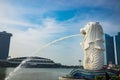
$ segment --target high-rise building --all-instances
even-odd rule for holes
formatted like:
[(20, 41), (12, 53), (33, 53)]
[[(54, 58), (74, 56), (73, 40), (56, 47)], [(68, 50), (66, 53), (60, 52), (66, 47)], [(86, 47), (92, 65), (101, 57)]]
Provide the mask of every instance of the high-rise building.
[(10, 39), (12, 35), (11, 33), (8, 33), (4, 31), (2, 32), (0, 32), (0, 60), (6, 60), (8, 57), (9, 51)]
[(113, 37), (107, 34), (105, 34), (105, 53), (106, 57), (105, 55), (106, 64), (108, 65), (110, 63), (115, 64), (115, 58), (114, 45), (114, 41)]
[(120, 65), (120, 32), (117, 33), (119, 34), (115, 36), (115, 44), (116, 42), (115, 46), (116, 44), (116, 48), (117, 60), (117, 64)]

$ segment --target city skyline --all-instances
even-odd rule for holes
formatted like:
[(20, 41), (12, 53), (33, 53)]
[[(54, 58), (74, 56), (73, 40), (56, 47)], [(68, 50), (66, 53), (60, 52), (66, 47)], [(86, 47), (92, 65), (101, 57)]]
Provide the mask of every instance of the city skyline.
[[(23, 0), (0, 0), (0, 13), (1, 11), (0, 18), (0, 31), (5, 31), (9, 32), (13, 34), (13, 36), (11, 39), (10, 52), (10, 56), (14, 57), (25, 56), (29, 56), (35, 52), (43, 46), (54, 40), (67, 36), (73, 35), (76, 34), (80, 34), (79, 30), (86, 25), (89, 21), (93, 21), (100, 22), (103, 28), (104, 32), (113, 36), (115, 36), (120, 29), (120, 22), (119, 24), (120, 18), (119, 19), (120, 10), (119, 12), (120, 5), (120, 1), (118, 0), (96, 0), (96, 3), (92, 0), (70, 0), (68, 3), (68, 0), (59, 0), (61, 1), (56, 0), (52, 1), (53, 0), (34, 0), (36, 1), (31, 0), (27, 1)], [(81, 36), (71, 38), (60, 41), (50, 46), (34, 55), (32, 56), (40, 56), (52, 59), (53, 60), (58, 63), (75, 65), (79, 64), (78, 60), (83, 59), (83, 51), (80, 45), (79, 45), (82, 40)]]

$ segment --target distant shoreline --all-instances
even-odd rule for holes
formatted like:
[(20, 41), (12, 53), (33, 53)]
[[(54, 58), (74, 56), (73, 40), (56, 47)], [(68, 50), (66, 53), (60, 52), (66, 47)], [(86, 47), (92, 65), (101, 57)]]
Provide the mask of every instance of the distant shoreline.
[[(28, 65), (22, 66), (20, 67), (27, 68), (84, 68), (81, 66), (72, 66), (66, 65), (56, 64), (52, 65), (46, 64), (42, 64), (38, 65)], [(0, 67), (3, 68), (14, 68), (18, 66), (20, 64), (12, 64), (7, 61), (0, 61)]]

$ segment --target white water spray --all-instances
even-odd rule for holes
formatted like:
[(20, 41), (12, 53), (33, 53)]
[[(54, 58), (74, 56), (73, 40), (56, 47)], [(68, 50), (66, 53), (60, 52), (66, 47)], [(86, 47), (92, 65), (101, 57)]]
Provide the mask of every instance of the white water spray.
[(5, 80), (9, 80), (11, 76), (12, 78), (13, 74), (13, 73), (17, 72), (21, 67), (23, 65), (28, 61), (30, 60), (30, 58), (26, 58), (28, 59), (23, 60), (13, 71), (9, 73), (8, 77), (5, 78)]
[(74, 35), (67, 36), (60, 38), (59, 38), (55, 40), (54, 40), (40, 48), (41, 49), (35, 50), (37, 51), (32, 54), (34, 55), (38, 53), (38, 52), (53, 44), (57, 42), (61, 41), (65, 39), (73, 37), (80, 36), (80, 34), (76, 34)]
[[(63, 40), (66, 39), (73, 37), (80, 36), (80, 34), (76, 34), (74, 35), (66, 36), (52, 41), (52, 42), (49, 43), (40, 48), (41, 49), (35, 50), (37, 51), (33, 53), (35, 54), (32, 55), (34, 55), (40, 51), (51, 45), (55, 43)], [(5, 79), (5, 80), (9, 80), (13, 75), (14, 73), (18, 71), (21, 67), (23, 65), (28, 61), (32, 59), (30, 57), (32, 56), (29, 57), (21, 62), (19, 65), (20, 66), (18, 66), (11, 72), (9, 74)]]

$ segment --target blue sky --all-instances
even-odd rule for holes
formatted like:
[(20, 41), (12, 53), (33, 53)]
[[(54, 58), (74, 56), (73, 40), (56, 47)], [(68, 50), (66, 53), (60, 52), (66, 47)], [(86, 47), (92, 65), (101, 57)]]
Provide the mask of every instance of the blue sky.
[(118, 0), (0, 0), (0, 31), (4, 31), (4, 30), (13, 34), (13, 35), (11, 39), (10, 52), (10, 56), (14, 57), (23, 56), (28, 56), (39, 50), (36, 54), (32, 56), (40, 56), (49, 58), (57, 62), (64, 64), (76, 65), (79, 64), (78, 61), (79, 59), (83, 59), (83, 51), (80, 45), (78, 44), (82, 41), (82, 37), (80, 36), (75, 37), (63, 40), (51, 45), (47, 47), (42, 50), (40, 50), (43, 46), (54, 40), (59, 39), (59, 38), (80, 33), (79, 31), (81, 27), (84, 27), (88, 22), (93, 21), (100, 22), (103, 28), (104, 32), (113, 36), (117, 34), (120, 30), (120, 1)]

